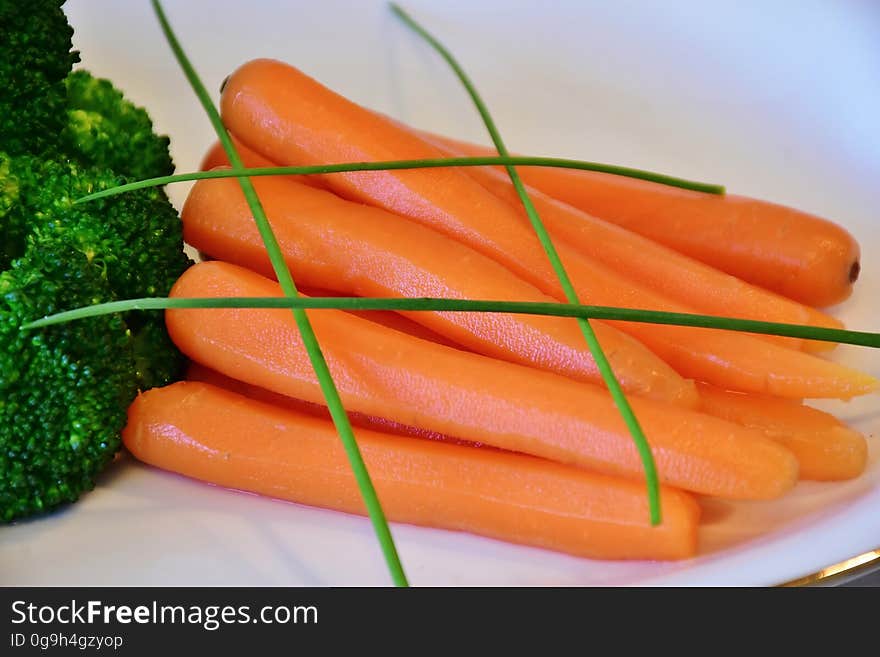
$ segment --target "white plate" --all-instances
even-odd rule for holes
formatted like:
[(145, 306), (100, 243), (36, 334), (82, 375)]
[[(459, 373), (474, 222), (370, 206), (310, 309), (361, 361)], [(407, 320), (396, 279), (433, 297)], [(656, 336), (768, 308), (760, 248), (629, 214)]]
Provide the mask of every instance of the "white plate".
[[(879, 329), (880, 273), (877, 268), (880, 146), (876, 117), (880, 115), (880, 12), (872, 2), (691, 2), (664, 0), (631, 3), (411, 1), (406, 6), (453, 49), (477, 82), (511, 147), (524, 152), (617, 162), (729, 185), (730, 190), (800, 207), (842, 222), (860, 239), (866, 257), (857, 293), (838, 312), (852, 328)], [(115, 465), (93, 493), (62, 513), (0, 529), (0, 584), (124, 584), (384, 585), (389, 581), (368, 523), (363, 519), (217, 489), (125, 460)], [(880, 410), (874, 395), (851, 404), (825, 404), (870, 436), (871, 460), (867, 474), (856, 481), (835, 485), (803, 484), (783, 500), (773, 503), (711, 504), (698, 559), (670, 564), (589, 561), (454, 533), (396, 525), (393, 530), (409, 575), (414, 585), (776, 584), (880, 546)], [(270, 56), (288, 60), (353, 99), (417, 125), (474, 140), (485, 140), (483, 129), (463, 91), (442, 62), (392, 18), (380, 1), (269, 2), (168, 0), (167, 12), (208, 87), (215, 91), (226, 74), (249, 57)], [(110, 78), (151, 111), (160, 129), (170, 134), (179, 171), (193, 170), (213, 137), (208, 123), (175, 64), (146, 1), (76, 0), (68, 6), (85, 66)], [(835, 356), (880, 376), (880, 356), (869, 349), (842, 347)], [(183, 201), (185, 186), (171, 190), (176, 202)]]

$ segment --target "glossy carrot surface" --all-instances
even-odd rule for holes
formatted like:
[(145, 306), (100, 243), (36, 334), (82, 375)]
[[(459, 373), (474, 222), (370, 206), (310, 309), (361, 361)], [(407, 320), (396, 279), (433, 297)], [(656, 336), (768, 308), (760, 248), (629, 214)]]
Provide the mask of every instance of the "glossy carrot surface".
[[(246, 168), (266, 168), (279, 166), (277, 164), (251, 149), (233, 136), (231, 136), (243, 164)], [(203, 157), (199, 169), (205, 171), (220, 167), (231, 167), (230, 161), (221, 143), (217, 140), (208, 150)], [(318, 177), (310, 175), (290, 175), (282, 177), (288, 180), (293, 180), (303, 184), (318, 188), (324, 187)]]
[(701, 410), (707, 413), (760, 431), (789, 449), (798, 459), (801, 479), (828, 481), (851, 479), (861, 474), (866, 467), (868, 452), (867, 443), (864, 436), (846, 426), (830, 414), (793, 401), (755, 395), (740, 394), (719, 390), (710, 386), (700, 385)]
[[(765, 201), (729, 194), (722, 196), (710, 195), (604, 173), (551, 168), (521, 167), (520, 172), (524, 181), (551, 196), (745, 280), (806, 304), (821, 307), (841, 302), (849, 296), (860, 271), (860, 248), (852, 235), (838, 224), (805, 212)], [(494, 149), (451, 140), (450, 144), (467, 155), (495, 155)]]
[[(192, 362), (187, 366), (186, 381), (206, 383), (254, 400), (306, 415), (331, 421), (331, 416), (326, 406), (283, 395), (233, 378), (218, 372), (197, 362)], [(383, 431), (390, 434), (443, 441), (457, 444), (480, 445), (435, 432), (399, 423), (385, 418), (349, 411), (348, 414), (351, 424), (356, 427)]]
[[(383, 210), (346, 201), (331, 193), (279, 178), (258, 178), (253, 181), (294, 278), (302, 285), (330, 287), (336, 292), (356, 296), (432, 297), (534, 301), (554, 301), (495, 261), (435, 231)], [(521, 315), (441, 312), (404, 312), (405, 317), (475, 352), (552, 371), (580, 380), (602, 383), (602, 378), (575, 322), (567, 319)], [(250, 210), (235, 179), (201, 180), (192, 189), (182, 211), (185, 241), (210, 256), (247, 267), (270, 277), (272, 268)], [(601, 322), (594, 322), (594, 329), (622, 386), (629, 392), (686, 406), (694, 407), (698, 401), (692, 382), (687, 381), (635, 339)]]
[[(649, 526), (647, 503), (642, 485), (623, 479), (601, 475), (531, 457), (439, 443), (360, 429), (357, 439), (386, 514), (393, 521), (474, 533), (503, 540), (601, 559), (682, 559), (696, 554), (699, 507), (688, 495), (665, 486), (661, 492), (664, 523), (657, 527)], [(123, 437), (126, 447), (139, 461), (221, 486), (258, 493), (295, 502), (363, 515), (365, 510), (342, 447), (330, 422), (258, 402), (205, 383), (182, 382), (143, 393), (132, 404)]]
[[(221, 99), (224, 121), (245, 144), (272, 160), (285, 164), (440, 157), (443, 153), (394, 122), (346, 100), (289, 65), (272, 60), (255, 60), (239, 68), (229, 79)], [(508, 204), (490, 193), (461, 170), (436, 169), (417, 171), (360, 172), (326, 175), (323, 179), (336, 193), (408, 216), (491, 257), (553, 298), (564, 300), (559, 282), (529, 225)], [(729, 389), (791, 397), (850, 397), (874, 390), (878, 384), (873, 378), (751, 336), (701, 329), (615, 324), (641, 341), (684, 376)], [(581, 299), (587, 303), (684, 312), (692, 310), (615, 273), (563, 244), (557, 249)]]
[[(551, 234), (586, 255), (599, 261), (615, 271), (672, 299), (688, 305), (702, 313), (784, 323), (805, 324), (841, 328), (842, 323), (826, 314), (746, 282), (619, 226), (595, 217), (534, 188), (528, 188), (529, 195)], [(465, 171), (494, 194), (522, 213), (522, 205), (509, 179), (503, 171), (492, 168), (474, 167)], [(428, 135), (431, 142), (450, 156), (466, 155), (434, 135)], [(802, 340), (765, 336), (771, 340), (797, 347), (801, 346)], [(826, 350), (830, 343), (812, 343), (812, 349)]]
[[(636, 479), (644, 477), (641, 463), (627, 428), (608, 393), (597, 386), (421, 340), (338, 311), (307, 311), (347, 409), (468, 440)], [(757, 432), (706, 415), (641, 398), (631, 400), (653, 449), (661, 481), (685, 489), (723, 497), (761, 499), (779, 496), (795, 484), (798, 464), (788, 451)], [(289, 312), (282, 310), (232, 309), (187, 309), (166, 311), (168, 331), (179, 348), (192, 359), (231, 377), (286, 395), (320, 404), (323, 398)], [(278, 296), (278, 284), (240, 267), (217, 261), (192, 266), (175, 284), (171, 296)]]

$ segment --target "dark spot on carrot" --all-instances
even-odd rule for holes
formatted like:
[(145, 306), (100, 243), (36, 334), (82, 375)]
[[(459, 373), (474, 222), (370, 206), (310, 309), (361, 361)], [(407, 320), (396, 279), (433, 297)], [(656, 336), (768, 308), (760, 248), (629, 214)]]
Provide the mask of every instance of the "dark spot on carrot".
[(219, 89), (221, 94), (222, 94), (225, 89), (230, 78), (230, 77), (231, 76), (227, 75), (222, 82)]
[(855, 283), (859, 276), (860, 272), (860, 263), (858, 260), (853, 262), (849, 272), (849, 279), (850, 283)]

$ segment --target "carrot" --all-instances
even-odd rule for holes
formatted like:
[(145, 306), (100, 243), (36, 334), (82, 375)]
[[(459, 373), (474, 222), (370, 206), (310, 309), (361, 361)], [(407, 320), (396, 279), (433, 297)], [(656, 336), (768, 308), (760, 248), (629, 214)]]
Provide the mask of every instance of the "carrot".
[[(598, 559), (683, 559), (696, 554), (699, 507), (690, 496), (672, 488), (661, 489), (663, 525), (651, 528), (644, 489), (636, 483), (529, 457), (400, 437), (369, 430), (358, 430), (358, 441), (386, 515), (393, 521), (466, 532), (517, 543)], [(141, 394), (131, 406), (122, 439), (130, 452), (145, 463), (214, 484), (314, 506), (363, 515), (365, 510), (342, 446), (330, 422), (264, 404), (204, 383), (181, 382)]]
[[(394, 330), (406, 333), (425, 340), (429, 340), (447, 346), (457, 348), (462, 347), (449, 339), (395, 311), (361, 310), (346, 309), (343, 311), (356, 316), (380, 324)], [(337, 291), (306, 285), (298, 284), (299, 291), (306, 296), (315, 297), (338, 297), (346, 295)], [(274, 274), (266, 274), (270, 278), (274, 278)], [(230, 260), (223, 258), (224, 261), (231, 262)]]
[[(547, 194), (584, 211), (651, 239), (737, 277), (808, 305), (822, 307), (838, 303), (849, 297), (860, 270), (858, 242), (844, 228), (830, 221), (789, 207), (736, 195), (715, 196), (666, 186), (656, 183), (596, 172), (536, 167), (518, 168), (524, 181)], [(496, 155), (494, 149), (442, 138), (447, 144), (467, 155)]]
[[(442, 157), (440, 152), (382, 117), (372, 114), (323, 87), (294, 68), (273, 60), (256, 60), (242, 66), (229, 77), (221, 98), (221, 108), (226, 125), (245, 145), (279, 164), (316, 164), (332, 161)], [(553, 273), (529, 227), (519, 220), (506, 204), (490, 194), (460, 170), (443, 168), (417, 171), (354, 172), (319, 176), (339, 195), (359, 202), (374, 205), (417, 220), (464, 243), (498, 261), (535, 284), (535, 280), (553, 279)]]
[(711, 415), (761, 431), (767, 436), (776, 440), (792, 452), (799, 461), (801, 479), (828, 481), (851, 479), (859, 475), (864, 471), (867, 461), (867, 444), (863, 436), (845, 426), (832, 415), (796, 402), (774, 398), (728, 392), (710, 386), (700, 385), (701, 409)]
[[(447, 237), (418, 224), (376, 208), (348, 202), (331, 193), (279, 178), (257, 178), (253, 181), (295, 280), (304, 285), (330, 287), (335, 291), (358, 296), (432, 296), (515, 300), (554, 301), (496, 262)], [(553, 371), (584, 381), (602, 382), (601, 375), (575, 322), (566, 319), (520, 315), (492, 315), (468, 313), (412, 312), (404, 316), (449, 339), (479, 353)], [(214, 258), (242, 265), (270, 277), (273, 270), (251, 211), (235, 179), (201, 180), (192, 188), (182, 212), (185, 241)], [(598, 321), (595, 330), (623, 387), (630, 392), (693, 407), (698, 402), (694, 386), (633, 338)]]
[[(786, 447), (798, 459), (800, 479), (823, 481), (839, 481), (857, 477), (864, 471), (867, 461), (867, 443), (862, 435), (848, 428), (832, 415), (804, 405), (802, 401), (726, 391), (704, 384), (699, 384), (701, 412), (760, 431)], [(206, 369), (196, 365), (191, 368), (187, 378), (212, 383), (254, 398), (285, 405), (284, 400), (317, 409), (320, 414), (329, 418), (326, 408), (273, 393), (212, 372), (210, 376), (192, 376), (193, 370)], [(352, 422), (358, 426), (381, 429), (402, 435), (417, 435), (450, 441), (458, 440), (437, 434), (425, 436), (423, 431), (397, 424), (385, 419), (352, 414)], [(432, 335), (417, 323), (403, 324), (399, 320), (408, 321), (394, 313), (388, 313), (399, 321), (382, 324), (427, 340), (443, 340), (442, 336)], [(373, 312), (362, 313), (365, 319), (369, 319)]]
[[(454, 343), (443, 336), (397, 313), (390, 311), (346, 311), (369, 320), (377, 322), (389, 327), (449, 346), (454, 346)], [(200, 169), (206, 171), (221, 167), (230, 167), (230, 162), (221, 143), (217, 140), (204, 155)], [(233, 137), (233, 141), (245, 166), (250, 167), (273, 167), (277, 165), (249, 148)], [(338, 292), (324, 288), (304, 286), (299, 285), (300, 289), (309, 296), (339, 296)], [(302, 182), (319, 189), (323, 188), (314, 176), (287, 176), (288, 179)], [(228, 257), (224, 259), (233, 262)]]
[[(278, 167), (276, 163), (264, 157), (255, 151), (249, 148), (233, 136), (232, 140), (245, 167), (252, 168), (259, 168)], [(200, 165), (200, 169), (205, 171), (220, 167), (231, 167), (230, 162), (224, 148), (220, 142), (216, 140), (205, 154)], [(308, 175), (291, 175), (283, 177), (317, 188), (324, 188), (317, 177)]]
[[(674, 300), (688, 304), (700, 312), (722, 316), (733, 316), (750, 319), (841, 328), (842, 323), (829, 315), (743, 281), (612, 223), (594, 217), (533, 188), (528, 188), (528, 194), (552, 235), (618, 272)], [(508, 176), (495, 168), (468, 168), (468, 173), (484, 187), (524, 214), (521, 202)], [(430, 142), (450, 156), (464, 155), (438, 138), (428, 135)], [(803, 340), (765, 336), (769, 339), (797, 348), (802, 346)], [(833, 343), (811, 342), (811, 350), (825, 350)]]
[[(644, 478), (641, 462), (627, 428), (609, 394), (603, 388), (550, 373), (430, 343), (335, 310), (308, 311), (309, 316), (346, 409), (453, 436), (628, 478)], [(631, 402), (653, 448), (661, 481), (687, 490), (731, 498), (759, 499), (777, 497), (792, 487), (797, 477), (797, 462), (788, 451), (759, 433), (703, 414), (636, 397)], [(289, 310), (226, 309), (182, 309), (165, 311), (170, 337), (187, 356), (226, 375), (295, 398), (321, 403), (324, 399)], [(216, 260), (193, 266), (174, 284), (171, 297), (248, 296), (279, 296), (278, 284), (246, 269)]]
[[(233, 378), (215, 371), (199, 363), (191, 362), (187, 368), (185, 380), (209, 384), (267, 404), (330, 421), (331, 417), (326, 406), (283, 395)], [(380, 431), (396, 435), (422, 438), (466, 445), (478, 445), (438, 433), (399, 423), (385, 418), (349, 411), (348, 416), (353, 426)]]
[[(272, 160), (285, 164), (312, 164), (329, 161), (442, 157), (442, 152), (390, 120), (351, 103), (290, 66), (271, 60), (255, 60), (239, 68), (229, 79), (221, 99), (224, 121), (242, 142)], [(510, 206), (491, 194), (461, 170), (443, 169), (412, 171), (354, 172), (323, 176), (325, 183), (342, 196), (379, 206), (414, 219), (464, 243), (494, 259), (553, 298), (564, 299), (560, 284), (529, 225)], [(850, 397), (876, 389), (876, 379), (747, 335), (683, 327), (630, 324), (614, 324), (637, 338), (684, 376), (729, 389), (791, 397)], [(643, 287), (562, 244), (557, 248), (580, 296), (587, 303), (687, 312), (691, 309)]]
[[(414, 321), (397, 312), (391, 311), (363, 310), (346, 310), (351, 314), (360, 318), (377, 323), (388, 328), (414, 336), (424, 340), (428, 340), (454, 348), (461, 348), (461, 346), (421, 324)], [(305, 288), (304, 293), (309, 296), (338, 296), (338, 293), (330, 293), (316, 294)], [(688, 391), (688, 401), (686, 405), (690, 407), (692, 403), (690, 399), (690, 391)]]
[[(864, 471), (867, 461), (867, 443), (862, 435), (848, 428), (832, 415), (804, 405), (800, 401), (725, 391), (700, 383), (700, 411), (761, 432), (785, 446), (798, 459), (800, 479), (823, 481), (839, 481), (857, 477)], [(213, 384), (254, 399), (330, 419), (326, 407), (285, 396), (230, 378), (195, 363), (190, 366), (186, 379)], [(386, 431), (398, 435), (416, 436), (460, 444), (475, 444), (437, 433), (400, 424), (387, 419), (350, 412), (351, 422), (356, 426)], [(415, 323), (403, 324), (408, 321), (395, 313), (388, 314), (399, 319), (382, 324), (433, 342), (444, 339)], [(369, 320), (375, 311), (362, 313)]]
[[(227, 155), (222, 145), (219, 141), (215, 141), (205, 154), (199, 168), (205, 171), (220, 167), (227, 167), (231, 166)], [(233, 142), (243, 163), (247, 167), (268, 167), (277, 166), (277, 164), (266, 158), (244, 145), (237, 139), (233, 137)]]
[[(842, 328), (842, 323), (826, 314), (748, 284), (633, 233), (582, 212), (533, 188), (528, 190), (533, 201), (554, 235), (561, 236), (582, 252), (597, 259), (615, 270), (682, 302), (690, 302), (697, 311), (724, 316), (736, 315), (744, 318)], [(523, 207), (509, 180), (503, 173), (487, 168), (472, 168), (466, 172), (494, 194), (521, 212)], [(221, 144), (216, 142), (204, 157), (201, 168), (206, 170), (220, 166), (230, 166)], [(235, 140), (246, 167), (269, 167), (277, 165)], [(451, 141), (429, 133), (419, 132), (445, 154), (452, 156), (464, 154), (450, 147)], [(797, 348), (803, 347), (804, 340), (771, 336), (762, 337)], [(290, 176), (298, 181), (317, 188), (323, 187), (315, 176)], [(809, 351), (825, 351), (832, 347), (833, 343), (808, 341)]]

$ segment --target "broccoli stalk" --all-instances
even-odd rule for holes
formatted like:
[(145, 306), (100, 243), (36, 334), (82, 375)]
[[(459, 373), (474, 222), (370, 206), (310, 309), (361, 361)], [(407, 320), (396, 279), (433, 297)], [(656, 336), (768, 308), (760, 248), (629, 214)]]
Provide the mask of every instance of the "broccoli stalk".
[(152, 189), (81, 205), (73, 202), (89, 192), (114, 186), (128, 179), (168, 174), (173, 170), (166, 137), (156, 135), (146, 111), (131, 104), (109, 82), (80, 71), (69, 73), (78, 56), (71, 50), (70, 29), (57, 0), (25, 3), (0, 0), (0, 29), (19, 48), (0, 53), (0, 522), (8, 522), (71, 502), (94, 486), (95, 479), (118, 450), (127, 407), (139, 390), (169, 383), (180, 376), (184, 360), (168, 337), (161, 313), (130, 313), (24, 332), (18, 327), (40, 316), (78, 306), (130, 297), (163, 296), (190, 263), (184, 252), (180, 219), (163, 191)]

